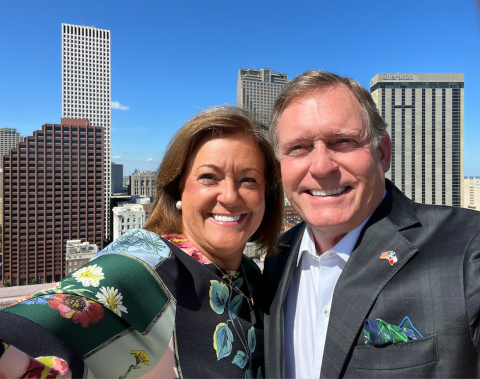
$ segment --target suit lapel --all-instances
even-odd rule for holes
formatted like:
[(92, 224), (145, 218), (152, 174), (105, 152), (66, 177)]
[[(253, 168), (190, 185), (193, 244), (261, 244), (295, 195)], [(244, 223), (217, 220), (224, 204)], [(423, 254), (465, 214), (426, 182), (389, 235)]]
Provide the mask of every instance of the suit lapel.
[(283, 305), (298, 258), (299, 249), (306, 225), (305, 223), (292, 238), (291, 240), (284, 242), (291, 246), (290, 249), (286, 248), (282, 254), (283, 257), (277, 257), (277, 263), (275, 269), (276, 275), (281, 276), (276, 293), (270, 308), (270, 315), (268, 321), (268, 340), (265, 345), (266, 367), (266, 371), (269, 377), (274, 377), (283, 378), (285, 365), (284, 358), (284, 318)]
[[(403, 237), (399, 230), (417, 224), (418, 220), (408, 204), (409, 200), (390, 184), (389, 192), (381, 204), (374, 213), (360, 235), (359, 239), (336, 285), (332, 302), (321, 372), (321, 378), (336, 378), (342, 376), (347, 359), (351, 354), (353, 347), (367, 315), (379, 293), (388, 282), (417, 251), (416, 247)], [(391, 266), (388, 261), (379, 259), (382, 252), (393, 250), (396, 254), (398, 261)]]

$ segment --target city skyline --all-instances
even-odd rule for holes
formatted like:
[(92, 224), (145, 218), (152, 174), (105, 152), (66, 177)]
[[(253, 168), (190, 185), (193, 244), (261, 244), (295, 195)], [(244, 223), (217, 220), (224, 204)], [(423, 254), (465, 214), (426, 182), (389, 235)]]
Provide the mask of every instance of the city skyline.
[[(45, 6), (32, 2), (25, 6), (8, 0), (0, 5), (0, 30), (9, 37), (0, 41), (0, 49), (7, 58), (0, 62), (3, 88), (0, 99), (0, 127), (14, 128), (27, 138), (44, 123), (56, 123), (61, 115), (61, 47), (58, 31), (62, 23), (89, 26), (111, 30), (114, 37), (112, 41), (111, 95), (112, 105), (112, 160), (123, 165), (125, 174), (131, 174), (135, 170), (156, 170), (168, 141), (183, 123), (199, 111), (213, 105), (236, 104), (238, 69), (269, 67), (272, 71), (285, 73), (291, 79), (306, 70), (321, 68), (356, 78), (368, 90), (370, 78), (379, 72), (460, 73), (465, 74), (465, 176), (480, 176), (480, 160), (476, 149), (480, 138), (480, 116), (477, 105), (480, 100), (480, 74), (476, 67), (480, 57), (480, 38), (477, 9), (474, 0), (451, 5), (431, 1), (419, 2), (408, 1), (402, 4), (402, 12), (393, 4), (375, 1), (363, 5), (352, 1), (340, 4), (330, 3), (303, 2), (294, 6), (275, 2), (266, 2), (255, 12), (246, 15), (236, 5), (213, 2), (206, 6), (192, 2), (162, 5), (147, 0), (140, 6), (124, 1), (96, 3), (94, 13), (90, 7), (81, 7), (76, 3)], [(429, 20), (449, 20), (432, 28)], [(276, 10), (267, 18), (261, 10), (266, 8)], [(396, 24), (403, 11), (408, 15)], [(268, 37), (261, 42), (260, 35)]]

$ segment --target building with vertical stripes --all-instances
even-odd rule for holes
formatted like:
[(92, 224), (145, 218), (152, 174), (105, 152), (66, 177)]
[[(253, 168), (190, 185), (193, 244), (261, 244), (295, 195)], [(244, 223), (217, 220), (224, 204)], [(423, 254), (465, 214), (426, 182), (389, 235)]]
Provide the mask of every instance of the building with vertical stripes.
[(31, 283), (33, 278), (38, 283), (60, 281), (66, 274), (66, 243), (70, 240), (84, 240), (103, 248), (104, 224), (103, 219), (105, 211), (104, 196), (104, 128), (89, 126), (89, 120), (62, 119), (60, 125), (46, 124), (3, 157), (3, 234), (2, 243), (3, 259), (2, 274), (4, 282), (8, 281), (13, 286)]
[(288, 75), (277, 72), (273, 72), (267, 68), (262, 68), (261, 70), (251, 69), (239, 69), (237, 88), (237, 106), (248, 110), (261, 122), (268, 127), (275, 100), (282, 91), (288, 81)]
[(392, 143), (392, 151), (391, 170), (385, 175), (409, 198), (420, 203), (456, 206), (460, 207), (463, 203), (463, 160), (464, 102), (464, 74), (377, 74), (370, 80), (370, 91), (379, 111), (388, 125), (388, 130)]
[[(104, 159), (105, 187), (104, 188), (105, 204), (109, 204), (109, 197), (111, 193), (111, 31), (94, 27), (78, 25), (62, 24), (62, 118), (88, 119), (91, 126), (104, 127), (105, 154)], [(109, 234), (110, 214), (107, 210), (104, 216), (105, 228), (105, 238), (108, 242), (112, 238)]]

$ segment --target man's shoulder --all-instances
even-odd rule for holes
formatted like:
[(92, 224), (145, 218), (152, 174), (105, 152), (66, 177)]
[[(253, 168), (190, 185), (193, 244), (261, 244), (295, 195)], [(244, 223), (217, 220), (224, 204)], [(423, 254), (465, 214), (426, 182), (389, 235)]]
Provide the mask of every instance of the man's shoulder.
[(413, 211), (420, 221), (423, 226), (431, 226), (444, 223), (448, 224), (452, 232), (457, 231), (465, 233), (468, 230), (480, 230), (480, 212), (475, 210), (445, 205), (435, 205), (423, 204), (412, 202), (412, 207)]
[[(383, 202), (379, 208), (380, 213), (389, 217), (391, 221), (401, 229), (404, 229), (404, 226), (419, 223), (424, 231), (432, 228), (438, 230), (440, 225), (448, 226), (448, 233), (462, 233), (462, 234), (474, 232), (480, 229), (480, 212), (474, 210), (446, 205), (435, 205), (418, 203), (408, 198), (392, 183), (387, 181), (388, 192), (385, 204), (384, 206)], [(445, 230), (444, 227), (439, 229)]]

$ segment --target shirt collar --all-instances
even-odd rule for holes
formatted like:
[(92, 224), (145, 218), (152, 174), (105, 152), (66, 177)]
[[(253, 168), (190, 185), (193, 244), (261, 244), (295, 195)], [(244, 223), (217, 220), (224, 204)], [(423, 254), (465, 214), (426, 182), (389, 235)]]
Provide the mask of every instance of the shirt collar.
[[(342, 259), (347, 262), (350, 256), (357, 241), (361, 231), (373, 213), (372, 213), (356, 228), (348, 233), (333, 247), (329, 251), (334, 252)], [(316, 257), (316, 250), (314, 236), (313, 231), (308, 224), (304, 232), (301, 243), (297, 260), (297, 266), (298, 266), (304, 251)], [(387, 192), (388, 191), (384, 190), (382, 202)]]

